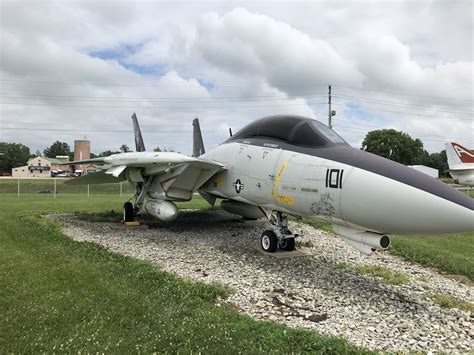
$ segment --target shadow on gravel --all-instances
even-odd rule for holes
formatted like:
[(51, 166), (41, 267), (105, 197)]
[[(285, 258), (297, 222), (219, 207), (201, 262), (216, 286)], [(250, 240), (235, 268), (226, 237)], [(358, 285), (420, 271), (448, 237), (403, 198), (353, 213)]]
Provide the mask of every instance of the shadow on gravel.
[[(261, 233), (270, 226), (268, 222), (263, 220), (255, 221), (245, 221), (223, 211), (182, 211), (174, 222), (161, 222), (151, 221), (147, 223), (151, 231), (157, 232), (156, 236), (148, 237), (155, 243), (159, 245), (167, 242), (160, 239), (159, 232), (161, 230), (178, 234), (172, 240), (176, 243), (181, 244), (179, 248), (193, 248), (194, 243), (204, 244), (223, 253), (232, 260), (241, 261), (245, 256), (245, 263), (252, 264), (253, 267), (258, 268), (269, 276), (278, 278), (282, 280), (291, 280), (297, 282), (305, 287), (322, 289), (334, 298), (342, 297), (347, 298), (349, 292), (352, 299), (361, 306), (377, 309), (384, 308), (395, 311), (415, 314), (419, 311), (425, 310), (426, 306), (415, 299), (411, 299), (403, 293), (403, 287), (387, 285), (377, 279), (361, 275), (350, 269), (336, 269), (323, 255), (331, 250), (320, 250), (318, 254), (312, 256), (282, 259), (278, 259), (263, 255), (255, 249), (259, 247)], [(222, 265), (224, 269), (230, 266)]]

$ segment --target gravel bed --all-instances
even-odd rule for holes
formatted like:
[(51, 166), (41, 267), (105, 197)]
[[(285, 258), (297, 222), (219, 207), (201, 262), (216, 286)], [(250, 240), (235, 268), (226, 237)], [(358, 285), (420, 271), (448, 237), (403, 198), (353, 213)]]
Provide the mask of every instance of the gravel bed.
[[(193, 280), (226, 284), (235, 291), (228, 299), (218, 301), (221, 306), (228, 305), (256, 319), (273, 320), (291, 327), (310, 329), (324, 334), (344, 337), (356, 345), (379, 351), (425, 352), (436, 351), (468, 353), (474, 349), (474, 322), (471, 314), (462, 310), (441, 308), (428, 297), (432, 292), (454, 296), (459, 299), (474, 302), (473, 286), (427, 268), (407, 262), (398, 257), (382, 253), (367, 258), (332, 234), (318, 230), (306, 225), (291, 223), (293, 231), (302, 235), (299, 239), (312, 247), (303, 249), (313, 254), (309, 256), (279, 259), (259, 253), (260, 233), (269, 226), (265, 221), (244, 222), (222, 211), (187, 211), (181, 213), (176, 221), (169, 223), (152, 223), (148, 229), (118, 228), (116, 224), (81, 221), (73, 216), (65, 215), (49, 216), (54, 219), (64, 221), (64, 233), (75, 240), (93, 242), (104, 246), (112, 251), (139, 259), (148, 260), (165, 270)], [(381, 278), (358, 274), (355, 268), (361, 264), (380, 265), (408, 276), (409, 282), (402, 285), (386, 285)]]

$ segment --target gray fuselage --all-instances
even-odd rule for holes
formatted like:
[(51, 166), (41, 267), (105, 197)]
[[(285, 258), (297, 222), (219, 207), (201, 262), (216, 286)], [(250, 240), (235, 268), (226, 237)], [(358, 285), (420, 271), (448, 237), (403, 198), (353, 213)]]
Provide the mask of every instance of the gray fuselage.
[(316, 218), (332, 223), (380, 233), (423, 234), (454, 233), (474, 230), (474, 200), (455, 190), (445, 184), (397, 163), (351, 147), (346, 144), (336, 145), (301, 152), (298, 147), (292, 147), (270, 139), (244, 140), (224, 143), (201, 157), (226, 164), (227, 170), (216, 175), (200, 189), (214, 196), (299, 216)]

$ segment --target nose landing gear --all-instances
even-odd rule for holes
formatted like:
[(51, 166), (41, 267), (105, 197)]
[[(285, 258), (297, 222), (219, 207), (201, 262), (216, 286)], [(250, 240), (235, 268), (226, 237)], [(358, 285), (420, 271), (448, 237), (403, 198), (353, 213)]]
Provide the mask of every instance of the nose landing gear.
[(295, 238), (297, 235), (292, 233), (288, 228), (288, 217), (281, 212), (275, 212), (271, 214), (269, 219), (270, 223), (274, 226), (274, 230), (266, 230), (262, 233), (261, 240), (261, 246), (264, 251), (272, 253), (276, 251), (278, 248), (285, 251), (291, 251), (295, 249)]

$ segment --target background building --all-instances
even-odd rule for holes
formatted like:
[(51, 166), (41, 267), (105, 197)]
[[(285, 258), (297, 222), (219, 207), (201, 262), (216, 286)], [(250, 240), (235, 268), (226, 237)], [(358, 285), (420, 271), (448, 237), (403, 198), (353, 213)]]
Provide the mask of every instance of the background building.
[(68, 171), (68, 165), (58, 165), (60, 164), (69, 161), (69, 157), (47, 158), (39, 156), (33, 158), (28, 161), (27, 165), (15, 168), (12, 169), (12, 177), (29, 178), (47, 178), (51, 177), (51, 171)]
[(428, 175), (434, 178), (439, 178), (439, 172), (438, 170), (427, 166), (421, 165), (415, 165), (411, 166), (407, 166), (412, 168)]
[[(91, 149), (90, 150), (91, 145), (89, 140), (75, 140), (74, 143), (74, 160), (81, 160), (90, 159)], [(82, 174), (86, 174), (88, 169), (87, 170), (88, 165), (75, 164), (73, 168), (75, 172), (79, 170)]]

